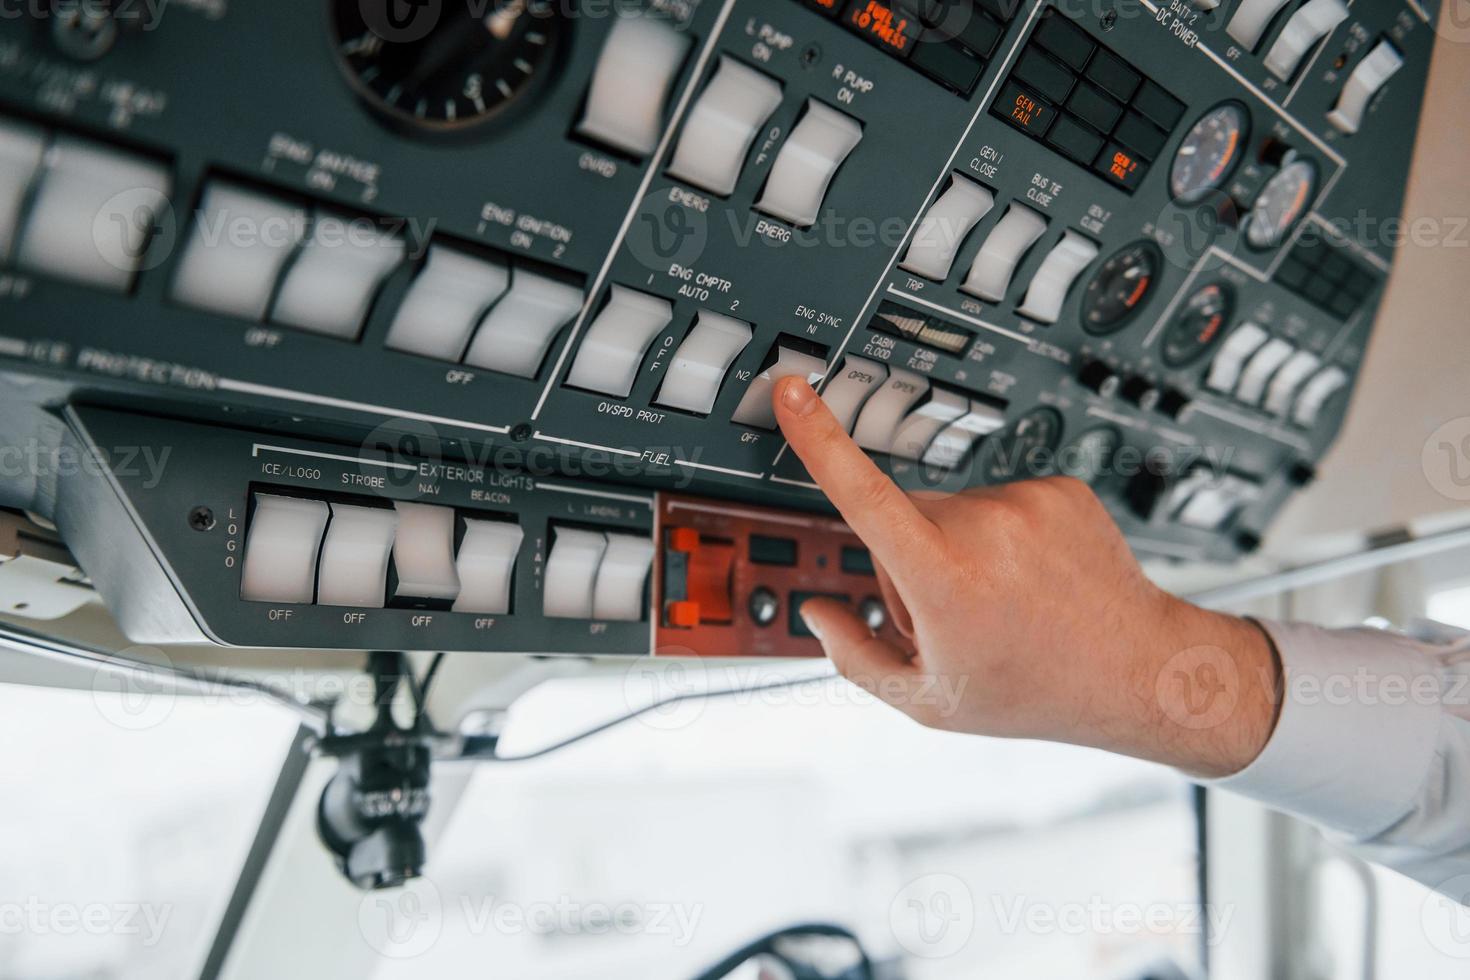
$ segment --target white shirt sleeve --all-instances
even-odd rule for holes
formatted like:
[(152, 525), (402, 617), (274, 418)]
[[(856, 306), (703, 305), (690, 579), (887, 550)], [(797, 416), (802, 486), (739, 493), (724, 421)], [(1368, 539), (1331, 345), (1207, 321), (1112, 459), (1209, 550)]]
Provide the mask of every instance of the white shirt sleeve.
[(1277, 724), (1263, 752), (1241, 772), (1205, 784), (1235, 792), (1318, 825), (1334, 840), (1366, 860), (1393, 868), (1436, 888), (1458, 876), (1470, 874), (1470, 638), (1433, 645), (1393, 633), (1369, 629), (1330, 630), (1299, 624), (1261, 622), (1279, 653), (1283, 670), (1282, 701)]

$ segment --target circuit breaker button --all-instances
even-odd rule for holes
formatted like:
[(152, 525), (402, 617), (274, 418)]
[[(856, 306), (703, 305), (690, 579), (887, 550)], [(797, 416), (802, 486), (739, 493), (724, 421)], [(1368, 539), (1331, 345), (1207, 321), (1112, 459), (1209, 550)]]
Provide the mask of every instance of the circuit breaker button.
[(898, 425), (889, 452), (896, 457), (918, 461), (941, 430), (965, 415), (969, 408), (969, 400), (958, 393), (938, 388), (930, 388), (929, 397), (907, 414)]
[(694, 105), (685, 124), (668, 171), (671, 176), (718, 195), (729, 195), (733, 190), (749, 150), (757, 134), (781, 101), (782, 87), (778, 82), (726, 55), (721, 57), (718, 69)]
[(858, 417), (852, 436), (861, 448), (876, 452), (888, 452), (893, 445), (900, 420), (930, 390), (927, 378), (895, 367), (891, 372), (887, 380), (867, 401)]
[(903, 269), (941, 283), (948, 277), (955, 255), (964, 239), (978, 222), (994, 206), (993, 194), (978, 183), (956, 174), (952, 175), (949, 187), (930, 207), (920, 223), (900, 265)]
[(329, 514), (328, 505), (323, 501), (256, 493), (254, 497), (255, 510), (247, 534), (242, 565), (241, 598), (250, 601), (293, 603), (312, 603), (315, 592), (318, 555)]
[(404, 240), (379, 228), (367, 219), (354, 219), (319, 211), (315, 216), (311, 236), (286, 274), (270, 315), (273, 322), (341, 339), (355, 339), (361, 331), (370, 307), (385, 279), (402, 263), (407, 253)]
[(442, 245), (430, 245), (426, 263), (414, 280), (396, 314), (384, 344), (391, 349), (457, 363), (462, 357), (471, 334), (490, 306), (503, 295), (509, 284), (510, 272), (503, 264), (474, 256)]
[(1332, 32), (1350, 14), (1342, 0), (1311, 0), (1292, 15), (1270, 48), (1264, 60), (1265, 67), (1283, 81), (1290, 79), (1308, 50)]
[(595, 67), (582, 118), (577, 127), (578, 133), (637, 156), (649, 154), (658, 143), (666, 100), (690, 45), (690, 37), (680, 33), (668, 22), (647, 14), (619, 18), (609, 31)]
[(752, 330), (749, 324), (721, 314), (700, 310), (694, 326), (674, 354), (655, 400), (657, 404), (700, 414), (708, 414), (712, 408), (729, 367), (752, 338)]
[(380, 609), (385, 604), (388, 566), (399, 520), (397, 512), (389, 509), (336, 503), (331, 503), (331, 519), (322, 548), (318, 578), (317, 604)]
[(543, 610), (545, 617), (587, 619), (593, 618), (594, 588), (600, 563), (608, 545), (607, 535), (599, 532), (570, 528), (556, 528), (545, 568)]
[(397, 579), (395, 597), (443, 600), (455, 600), (460, 592), (460, 581), (455, 567), (454, 554), (455, 512), (449, 507), (401, 501), (394, 501), (399, 518), (392, 554)]
[(1327, 116), (1329, 123), (1346, 134), (1353, 134), (1358, 131), (1368, 104), (1381, 88), (1404, 65), (1403, 57), (1391, 43), (1385, 40), (1379, 42), (1351, 71), (1333, 109)]
[(1019, 315), (1044, 324), (1056, 323), (1067, 295), (1079, 275), (1098, 254), (1097, 244), (1077, 233), (1069, 230), (1047, 255), (1037, 270), (1028, 288), (1023, 302), (1017, 311)]
[(1046, 230), (1046, 219), (1028, 207), (1013, 203), (987, 236), (972, 264), (961, 290), (988, 301), (998, 303), (1003, 301), (1015, 270), (1024, 255)]
[(979, 439), (1004, 427), (1004, 414), (999, 408), (971, 400), (967, 413), (940, 431), (923, 455), (922, 460), (926, 465), (949, 469), (957, 467)]
[(206, 188), (195, 224), (171, 286), (171, 297), (179, 303), (210, 312), (257, 322), (264, 319), (272, 294), (285, 263), (304, 238), (307, 221), (306, 209), (281, 199), (216, 181)]
[(822, 398), (842, 429), (850, 432), (861, 408), (870, 395), (887, 379), (888, 369), (881, 364), (857, 357), (847, 356), (822, 393)]
[(35, 127), (7, 120), (0, 122), (0, 261), (7, 259), (11, 252), (25, 199), (40, 168), (46, 143), (45, 133)]
[(524, 529), (518, 524), (509, 522), (466, 518), (464, 535), (456, 557), (456, 570), (460, 583), (459, 594), (451, 608), (455, 612), (490, 614), (504, 614), (510, 611), (511, 587), (515, 565), (524, 536)]
[(648, 295), (619, 285), (612, 285), (607, 303), (587, 330), (565, 384), (622, 398), (629, 395), (646, 352), (652, 341), (672, 321), (672, 307), (668, 300)]
[(654, 555), (654, 544), (650, 538), (637, 535), (609, 532), (605, 534), (607, 545), (598, 568), (593, 590), (592, 619), (635, 622), (643, 619), (646, 584)]
[(464, 360), (472, 366), (525, 378), (534, 378), (539, 372), (555, 334), (581, 309), (583, 294), (577, 287), (519, 269), (513, 273), (510, 291), (493, 307), (480, 324)]
[(119, 292), (130, 290), (167, 201), (172, 182), (165, 167), (150, 160), (73, 137), (57, 137), (43, 158), (33, 203), (21, 236), (17, 262), (25, 269)]
[(785, 345), (778, 341), (773, 362), (753, 379), (732, 416), (732, 422), (770, 430), (778, 427), (772, 401), (775, 382), (785, 377), (800, 376), (814, 385), (826, 371), (826, 362), (821, 358)]
[(856, 120), (814, 99), (808, 99), (804, 114), (778, 152), (756, 208), (799, 227), (807, 227), (815, 222), (831, 180), (839, 167), (861, 139), (862, 127)]

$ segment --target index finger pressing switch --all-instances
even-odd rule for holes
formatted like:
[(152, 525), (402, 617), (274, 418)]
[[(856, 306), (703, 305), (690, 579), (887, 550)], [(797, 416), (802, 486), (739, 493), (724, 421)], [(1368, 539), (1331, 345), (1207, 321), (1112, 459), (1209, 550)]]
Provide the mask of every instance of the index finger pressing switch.
[(929, 389), (929, 381), (922, 376), (894, 367), (886, 381), (866, 402), (859, 415), (852, 436), (861, 448), (876, 452), (888, 452), (892, 446), (900, 420)]
[(469, 365), (525, 378), (536, 376), (555, 335), (580, 309), (584, 295), (577, 287), (536, 274), (517, 269), (513, 275), (510, 291), (491, 309), (476, 332), (464, 361)]
[(780, 102), (782, 89), (778, 82), (726, 55), (721, 57), (717, 71), (691, 110), (669, 168), (670, 175), (716, 194), (727, 195), (734, 189), (739, 173), (757, 133)]
[(1291, 16), (1270, 48), (1264, 60), (1265, 67), (1283, 81), (1291, 79), (1304, 55), (1311, 47), (1330, 34), (1348, 15), (1348, 10), (1342, 0), (1311, 0)]
[(130, 290), (167, 199), (172, 182), (165, 167), (152, 161), (71, 137), (57, 137), (44, 156), (33, 203), (21, 237), (18, 261), (22, 268), (120, 292)]
[(608, 537), (604, 533), (572, 528), (556, 528), (545, 569), (544, 584), (543, 613), (548, 618), (593, 618), (593, 594), (599, 566), (608, 545)]
[(1403, 57), (1391, 43), (1385, 40), (1380, 42), (1352, 69), (1333, 109), (1327, 116), (1329, 122), (1343, 133), (1355, 134), (1361, 125), (1365, 111), (1372, 98), (1381, 88), (1403, 65)]
[(860, 409), (869, 396), (887, 379), (888, 370), (884, 365), (858, 357), (849, 356), (844, 359), (841, 367), (823, 391), (822, 398), (842, 429), (850, 432)]
[(465, 531), (456, 559), (456, 569), (460, 583), (460, 591), (451, 611), (487, 614), (504, 614), (510, 612), (510, 593), (515, 563), (525, 533), (518, 523), (465, 518)]
[(987, 236), (972, 264), (961, 290), (995, 303), (1003, 301), (1016, 267), (1024, 255), (1046, 230), (1046, 220), (1039, 213), (1023, 205), (1013, 203)]
[(331, 517), (322, 550), (318, 580), (317, 603), (323, 605), (380, 608), (385, 604), (387, 571), (399, 518), (396, 511), (383, 508), (331, 503)]
[(171, 286), (171, 296), (176, 301), (195, 308), (258, 322), (264, 318), (274, 287), (287, 260), (304, 238), (307, 218), (305, 209), (282, 199), (215, 181), (206, 188), (195, 224)]
[(310, 603), (314, 600), (318, 554), (329, 513), (326, 502), (256, 492), (254, 499), (255, 509), (247, 535), (242, 566), (241, 598), (251, 601), (290, 603)]
[(413, 282), (396, 314), (385, 341), (386, 346), (392, 349), (448, 361), (460, 361), (473, 330), (487, 310), (505, 292), (510, 280), (510, 272), (504, 265), (436, 244), (430, 246), (426, 263)]
[(283, 280), (270, 319), (278, 323), (342, 339), (356, 339), (381, 284), (407, 255), (404, 240), (379, 228), (366, 219), (352, 219), (319, 211), (315, 216), (311, 235)]
[(645, 586), (654, 555), (654, 547), (651, 538), (628, 534), (609, 532), (605, 534), (607, 545), (599, 564), (593, 590), (592, 619), (637, 622), (643, 618)]
[(862, 127), (856, 120), (814, 99), (808, 99), (804, 113), (777, 155), (756, 208), (799, 227), (811, 226), (815, 221), (829, 185), (838, 168), (861, 139)]
[(950, 469), (959, 465), (978, 439), (1004, 426), (1004, 416), (1000, 409), (972, 400), (967, 413), (939, 432), (922, 457), (922, 461), (927, 465)]
[(891, 455), (910, 460), (919, 460), (940, 431), (966, 414), (969, 408), (969, 400), (958, 393), (938, 388), (931, 388), (928, 399), (922, 402), (899, 422), (889, 451)]
[(645, 14), (618, 18), (609, 31), (595, 68), (578, 132), (620, 150), (639, 156), (652, 152), (659, 139), (665, 103), (691, 40), (664, 20)]
[(392, 553), (397, 579), (395, 595), (399, 597), (450, 600), (456, 599), (461, 587), (454, 560), (455, 511), (449, 507), (401, 501), (394, 501), (399, 518)]
[(751, 382), (732, 416), (732, 421), (742, 424), (765, 429), (775, 429), (777, 424), (772, 403), (774, 384), (780, 379), (791, 376), (800, 376), (813, 383), (820, 379), (826, 368), (826, 362), (821, 358), (778, 341), (769, 358), (769, 363)]
[(940, 283), (948, 277), (955, 255), (964, 239), (978, 222), (993, 206), (993, 195), (983, 186), (955, 173), (948, 188), (930, 207), (921, 221), (900, 265), (903, 269)]
[(588, 329), (566, 380), (567, 385), (627, 398), (635, 381), (638, 369), (653, 338), (671, 322), (672, 308), (668, 300), (648, 295), (619, 285), (612, 285), (607, 303)]
[(1098, 254), (1097, 244), (1069, 229), (1047, 255), (1033, 277), (1022, 304), (1018, 309), (1018, 314), (1041, 323), (1050, 324), (1056, 322), (1068, 292), (1078, 276)]
[(8, 259), (25, 199), (40, 168), (46, 141), (45, 133), (31, 126), (4, 120), (0, 125), (0, 260)]
[(752, 339), (752, 330), (749, 324), (721, 314), (701, 310), (697, 315), (695, 324), (674, 354), (655, 400), (658, 404), (700, 414), (709, 414), (729, 366)]

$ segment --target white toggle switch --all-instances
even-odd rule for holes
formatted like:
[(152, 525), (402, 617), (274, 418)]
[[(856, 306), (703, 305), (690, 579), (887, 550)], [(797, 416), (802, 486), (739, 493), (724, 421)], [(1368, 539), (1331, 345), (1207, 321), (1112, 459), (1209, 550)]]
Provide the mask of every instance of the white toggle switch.
[(1298, 426), (1309, 427), (1315, 425), (1321, 411), (1331, 396), (1346, 385), (1349, 379), (1347, 374), (1340, 367), (1333, 365), (1324, 369), (1304, 385), (1297, 399), (1292, 415), (1292, 419)]
[(861, 408), (867, 399), (887, 378), (888, 370), (881, 364), (857, 357), (847, 356), (822, 393), (822, 398), (842, 429), (850, 432)]
[(286, 274), (271, 313), (271, 321), (342, 339), (356, 339), (371, 305), (385, 279), (402, 263), (406, 254), (406, 243), (366, 218), (350, 218), (319, 211), (315, 215), (311, 236)]
[(398, 513), (391, 509), (331, 503), (331, 519), (322, 548), (318, 578), (317, 602), (322, 605), (379, 608), (385, 605), (387, 572), (398, 521)]
[(894, 367), (886, 381), (865, 403), (858, 417), (852, 436), (861, 448), (876, 452), (888, 452), (892, 446), (899, 422), (929, 389), (929, 382), (925, 377)]
[(808, 99), (804, 113), (779, 151), (756, 208), (799, 227), (811, 226), (815, 221), (831, 180), (841, 164), (861, 139), (862, 127), (856, 120), (814, 99)]
[(752, 339), (752, 330), (749, 324), (721, 314), (701, 310), (697, 315), (695, 324), (673, 355), (655, 401), (659, 404), (700, 414), (708, 414), (712, 409), (722, 382), (731, 364)]
[(1283, 81), (1290, 80), (1302, 58), (1311, 47), (1330, 34), (1349, 15), (1343, 0), (1310, 0), (1291, 16), (1269, 50), (1264, 60), (1265, 67)]
[(543, 612), (546, 617), (589, 619), (593, 617), (593, 595), (598, 569), (608, 545), (608, 537), (603, 533), (571, 528), (557, 528), (545, 566)]
[(685, 124), (668, 171), (671, 176), (716, 194), (727, 195), (733, 190), (748, 152), (758, 132), (780, 103), (782, 88), (777, 81), (724, 54), (715, 74), (695, 103)]
[(1358, 131), (1369, 102), (1382, 87), (1403, 65), (1403, 57), (1390, 42), (1382, 40), (1352, 69), (1333, 109), (1327, 116), (1330, 123), (1344, 133), (1352, 134)]
[(0, 124), (0, 261), (7, 260), (11, 252), (24, 203), (40, 168), (46, 143), (45, 133), (38, 128), (4, 119)]
[(619, 397), (627, 397), (635, 381), (638, 369), (652, 340), (673, 319), (670, 301), (613, 284), (607, 303), (588, 328), (566, 380), (569, 385)]
[(254, 495), (255, 509), (247, 535), (242, 566), (241, 598), (251, 601), (292, 603), (311, 603), (314, 599), (319, 548), (329, 517), (329, 506), (322, 501), (258, 493)]
[(1177, 520), (1186, 526), (1213, 531), (1218, 530), (1243, 507), (1259, 498), (1261, 488), (1256, 484), (1239, 477), (1227, 474), (1218, 478), (1207, 476), (1200, 487), (1189, 494), (1177, 514)]
[(1227, 33), (1247, 50), (1255, 50), (1272, 19), (1289, 0), (1243, 0), (1227, 25)]
[(460, 590), (451, 611), (486, 614), (504, 614), (510, 612), (510, 593), (514, 569), (524, 533), (520, 525), (508, 522), (465, 518), (465, 531), (456, 559), (456, 570), (460, 584)]
[(976, 182), (957, 174), (951, 176), (950, 186), (930, 207), (921, 221), (900, 265), (903, 269), (941, 283), (948, 277), (954, 258), (964, 239), (983, 216), (990, 211), (994, 202), (991, 192)]
[(922, 462), (927, 465), (952, 469), (960, 464), (977, 440), (1003, 427), (1004, 416), (1002, 411), (990, 405), (971, 401), (967, 413), (940, 431), (922, 457)]
[(809, 384), (820, 380), (826, 369), (826, 362), (818, 357), (777, 343), (776, 360), (753, 379), (732, 416), (733, 422), (765, 429), (775, 429), (777, 425), (772, 402), (774, 385), (780, 379), (792, 376), (802, 376)]
[(599, 564), (593, 591), (592, 618), (601, 620), (622, 621), (640, 621), (644, 614), (645, 584), (654, 558), (654, 547), (651, 538), (629, 534), (609, 532), (605, 535), (607, 545)]
[(580, 309), (584, 297), (577, 287), (518, 269), (513, 272), (510, 291), (492, 307), (476, 332), (464, 360), (468, 365), (526, 378), (535, 377), (556, 334)]
[(505, 292), (510, 280), (509, 270), (502, 264), (436, 244), (429, 247), (426, 264), (414, 280), (396, 314), (385, 341), (387, 348), (457, 363), (463, 355), (472, 332), (490, 307)]
[(648, 154), (658, 144), (665, 104), (690, 42), (689, 37), (677, 31), (669, 22), (647, 14), (620, 17), (610, 29), (597, 62), (577, 132), (637, 156)]
[(165, 167), (150, 160), (71, 137), (58, 136), (44, 155), (33, 202), (19, 241), (18, 262), (22, 268), (120, 292), (130, 289), (165, 207), (172, 182)]
[(1266, 394), (1264, 405), (1267, 412), (1284, 417), (1290, 409), (1298, 388), (1317, 370), (1321, 362), (1317, 356), (1307, 351), (1298, 350), (1283, 364), (1272, 379)]
[(1030, 208), (1013, 203), (987, 236), (973, 262), (961, 290), (996, 304), (1003, 301), (1016, 267), (1024, 255), (1046, 230), (1046, 219)]
[(1056, 323), (1067, 293), (1079, 275), (1098, 254), (1098, 244), (1069, 229), (1046, 256), (1037, 270), (1028, 288), (1023, 302), (1017, 311), (1020, 315), (1044, 324)]
[(929, 397), (908, 413), (898, 425), (889, 450), (890, 454), (897, 457), (912, 460), (920, 459), (939, 432), (965, 415), (969, 409), (969, 400), (958, 393), (938, 388), (930, 388)]
[(1296, 350), (1291, 344), (1279, 338), (1272, 338), (1252, 355), (1247, 362), (1235, 391), (1235, 397), (1246, 404), (1255, 405), (1260, 402), (1268, 382), (1278, 369)]
[(1226, 338), (1212, 364), (1206, 382), (1207, 386), (1217, 391), (1228, 394), (1235, 389), (1247, 358), (1265, 343), (1269, 336), (1266, 331), (1254, 323), (1245, 322)]
[(307, 221), (306, 209), (279, 198), (215, 181), (206, 188), (191, 235), (170, 288), (172, 300), (195, 308), (257, 322), (265, 317), (270, 299), (285, 263), (304, 238)]
[(454, 561), (455, 511), (449, 507), (401, 501), (394, 501), (399, 518), (393, 546), (393, 559), (397, 580), (395, 595), (405, 597), (451, 600), (459, 596), (460, 584)]

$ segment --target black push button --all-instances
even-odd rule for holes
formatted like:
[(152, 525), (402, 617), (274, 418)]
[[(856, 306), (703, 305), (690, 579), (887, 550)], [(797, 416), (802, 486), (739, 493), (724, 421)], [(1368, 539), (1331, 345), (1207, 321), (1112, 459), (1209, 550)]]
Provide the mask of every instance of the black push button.
[(1093, 58), (1086, 71), (1086, 76), (1121, 101), (1128, 101), (1138, 87), (1141, 76), (1114, 54), (1105, 50), (1099, 50)]
[(1035, 41), (1073, 69), (1080, 72), (1096, 46), (1088, 34), (1060, 14), (1051, 14), (1043, 18), (1034, 35)]
[(1146, 80), (1132, 100), (1132, 107), (1147, 116), (1166, 130), (1171, 130), (1177, 123), (1185, 108), (1184, 104), (1153, 82)]
[(975, 5), (1003, 23), (1009, 22), (1019, 8), (1021, 0), (975, 0)]
[(1036, 96), (1012, 82), (1008, 82), (1002, 89), (991, 110), (1024, 131), (1038, 138), (1043, 135), (1056, 114), (1054, 109), (1043, 102)]
[(1067, 156), (1086, 166), (1094, 159), (1104, 142), (1103, 138), (1067, 116), (1060, 116), (1047, 136), (1047, 142)]
[(1093, 170), (1117, 185), (1131, 191), (1136, 188), (1147, 171), (1147, 166), (1132, 152), (1115, 143), (1109, 143), (1095, 161)]
[(1167, 135), (1142, 116), (1129, 111), (1113, 133), (1115, 139), (1144, 157), (1150, 159), (1156, 158), (1167, 140)]
[(968, 97), (972, 93), (984, 66), (984, 62), (953, 42), (925, 43), (916, 43), (908, 63), (936, 80)]
[(955, 40), (969, 50), (985, 58), (989, 57), (1004, 31), (1000, 24), (976, 10), (957, 10), (938, 26), (939, 31), (953, 30)]
[(1066, 108), (1082, 121), (1103, 133), (1109, 132), (1122, 113), (1122, 108), (1098, 89), (1083, 82), (1075, 88), (1067, 103)]
[(1061, 104), (1066, 98), (1073, 84), (1073, 75), (1066, 68), (1034, 48), (1028, 48), (1019, 60), (1012, 74), (1033, 88), (1043, 97), (1056, 104)]

